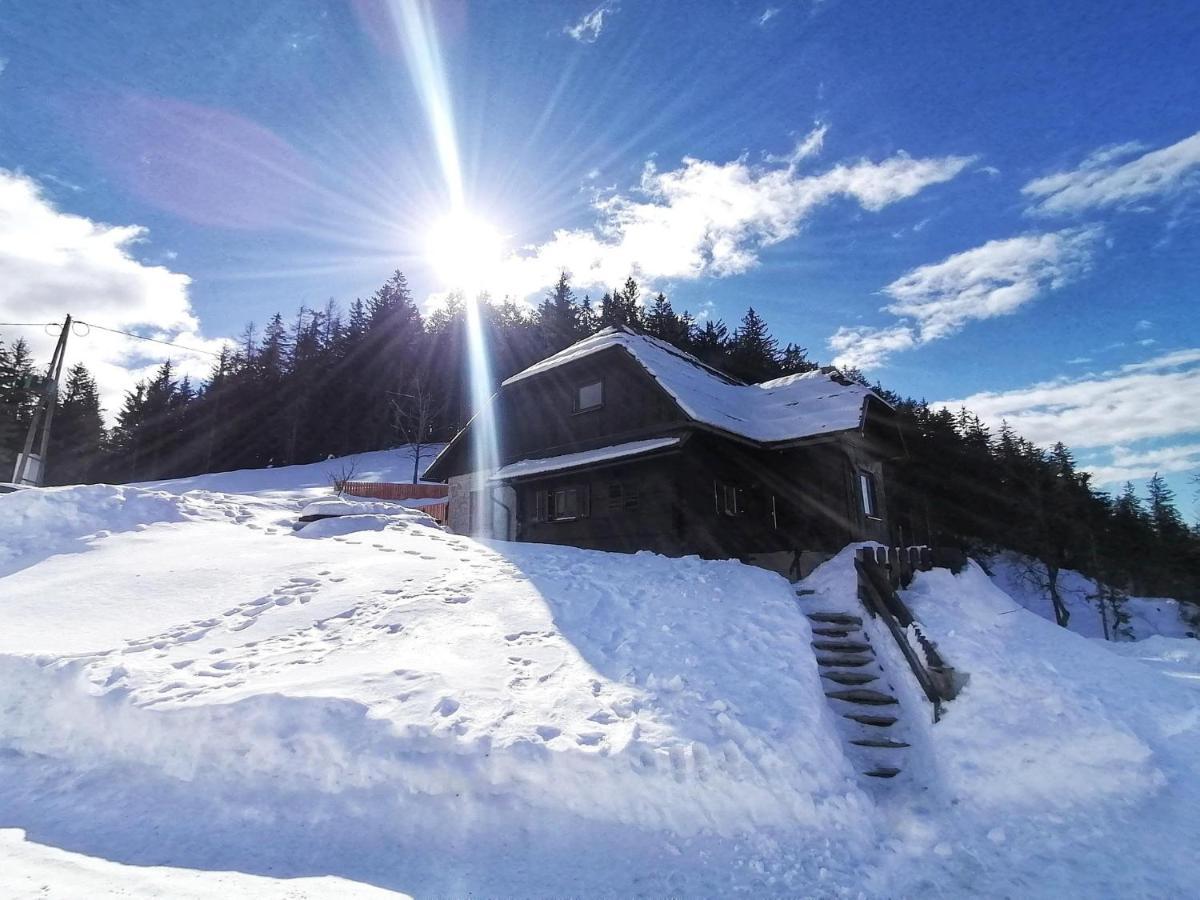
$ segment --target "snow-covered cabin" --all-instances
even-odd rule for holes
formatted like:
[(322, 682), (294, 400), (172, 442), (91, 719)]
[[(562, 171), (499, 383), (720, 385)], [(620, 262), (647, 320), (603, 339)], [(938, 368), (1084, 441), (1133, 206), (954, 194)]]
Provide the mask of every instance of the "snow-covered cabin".
[[(619, 551), (652, 550), (666, 554), (741, 559), (796, 574), (853, 540), (888, 540), (884, 462), (904, 453), (892, 408), (874, 392), (829, 368), (755, 384), (745, 383), (662, 341), (621, 327), (609, 327), (504, 380), (489, 409), (466, 426), (433, 462), (425, 477), (450, 483), (449, 522), (451, 530), (497, 538)], [(475, 438), (491, 419), (499, 447), (499, 464), (478, 472)]]

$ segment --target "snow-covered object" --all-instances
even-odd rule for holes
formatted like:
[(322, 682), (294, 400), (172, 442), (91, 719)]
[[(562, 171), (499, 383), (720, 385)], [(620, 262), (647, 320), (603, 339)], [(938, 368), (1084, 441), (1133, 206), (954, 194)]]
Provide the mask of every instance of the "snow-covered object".
[(602, 462), (635, 456), (678, 445), (681, 440), (676, 437), (666, 437), (632, 442), (553, 457), (523, 460), (506, 465), (497, 470), (492, 476), (493, 480), (504, 480), (592, 465)]
[(506, 379), (506, 386), (615, 346), (627, 351), (676, 401), (684, 413), (696, 421), (763, 443), (787, 441), (859, 428), (862, 424), (867, 399), (873, 397), (884, 403), (872, 390), (858, 383), (844, 383), (829, 372), (815, 371), (791, 375), (757, 384), (743, 384), (663, 341), (614, 326), (600, 331)]
[(370, 515), (374, 516), (393, 517), (398, 520), (419, 524), (436, 526), (434, 520), (420, 509), (408, 506), (404, 501), (390, 501), (351, 497), (332, 497), (309, 502), (301, 510), (299, 516), (302, 521), (322, 517), (357, 516)]

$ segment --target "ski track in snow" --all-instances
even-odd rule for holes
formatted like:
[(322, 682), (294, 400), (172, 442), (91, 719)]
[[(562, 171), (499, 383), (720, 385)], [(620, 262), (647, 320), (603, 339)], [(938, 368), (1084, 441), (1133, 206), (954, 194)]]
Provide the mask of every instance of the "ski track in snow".
[(367, 507), (293, 531), (298, 510), (322, 495), (320, 465), (303, 472), (238, 473), (140, 487), (93, 487), (0, 497), (21, 531), (0, 553), (0, 830), (0, 843), (18, 864), (0, 874), (0, 891), (20, 896), (50, 882), (65, 896), (99, 896), (118, 883), (137, 896), (351, 896), (381, 888), (424, 896), (981, 896), (1183, 896), (1194, 882), (1195, 809), (1200, 807), (1200, 656), (1188, 642), (1163, 638), (1107, 649), (1019, 609), (979, 571), (922, 574), (906, 596), (943, 652), (972, 679), (938, 725), (878, 623), (864, 625), (905, 715), (896, 732), (913, 745), (903, 775), (892, 782), (864, 785), (843, 748), (859, 729), (834, 714), (821, 691), (803, 607), (855, 611), (849, 550), (809, 578), (800, 603), (782, 578), (733, 563), (477, 542), (432, 528), (416, 513)]

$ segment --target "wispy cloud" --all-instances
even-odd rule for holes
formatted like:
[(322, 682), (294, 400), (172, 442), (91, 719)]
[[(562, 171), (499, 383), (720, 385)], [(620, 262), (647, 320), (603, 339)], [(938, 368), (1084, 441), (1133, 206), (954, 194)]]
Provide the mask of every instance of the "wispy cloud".
[(776, 7), (767, 7), (755, 20), (756, 24), (761, 27), (766, 25), (768, 22), (780, 13), (780, 9)]
[(1129, 448), (1139, 442), (1185, 439), (1200, 433), (1200, 349), (1188, 347), (1102, 373), (1054, 380), (1004, 392), (984, 392), (940, 403), (954, 410), (963, 404), (994, 425), (1006, 419), (1019, 433), (1044, 446), (1060, 440), (1076, 449), (1099, 448), (1107, 450), (1111, 460), (1089, 466), (1097, 482), (1105, 484), (1150, 476), (1154, 471), (1177, 472), (1197, 467), (1200, 444), (1187, 440), (1170, 447)]
[(502, 292), (525, 298), (553, 283), (561, 270), (570, 272), (577, 288), (618, 284), (632, 273), (648, 280), (730, 276), (756, 266), (760, 249), (794, 237), (815, 209), (839, 199), (848, 199), (873, 212), (953, 178), (973, 160), (968, 157), (914, 158), (901, 153), (879, 162), (863, 160), (840, 164), (814, 174), (802, 173), (797, 162), (819, 143), (820, 127), (800, 144), (801, 150), (785, 164), (752, 165), (745, 157), (723, 164), (686, 157), (678, 168), (663, 172), (648, 162), (636, 190), (604, 196), (594, 203), (599, 218), (595, 229), (558, 230), (548, 242), (525, 249), (502, 264), (497, 284)]
[(594, 43), (599, 37), (605, 25), (605, 20), (613, 15), (617, 11), (618, 6), (615, 0), (606, 0), (586, 14), (575, 23), (564, 28), (564, 33), (580, 43)]
[(1114, 485), (1129, 481), (1139, 481), (1147, 479), (1156, 474), (1167, 475), (1200, 469), (1200, 442), (1155, 448), (1138, 452), (1124, 447), (1112, 448), (1110, 460), (1104, 464), (1089, 465), (1085, 468), (1092, 474), (1093, 480), (1097, 485)]
[(893, 325), (881, 327), (863, 326), (841, 328), (828, 340), (837, 364), (867, 369), (883, 365), (892, 354), (956, 334), (969, 322), (1011, 314), (1046, 292), (1058, 288), (1081, 275), (1089, 266), (1094, 243), (1101, 233), (1097, 228), (1082, 228), (1027, 235), (996, 241), (950, 256), (938, 263), (917, 267), (882, 289), (894, 301), (883, 308), (900, 319)]
[(1093, 152), (1075, 169), (1035, 179), (1024, 186), (1021, 191), (1033, 204), (1029, 212), (1040, 215), (1071, 214), (1113, 207), (1128, 208), (1200, 184), (1200, 132), (1169, 146), (1147, 152), (1145, 146), (1137, 142), (1105, 147)]
[[(0, 321), (37, 322), (60, 320), (68, 311), (81, 320), (124, 330), (144, 329), (147, 334), (201, 349), (219, 350), (219, 343), (199, 337), (199, 323), (189, 301), (189, 276), (138, 261), (132, 253), (148, 237), (145, 229), (135, 225), (109, 225), (59, 210), (30, 177), (0, 169), (0, 272)], [(124, 390), (168, 356), (180, 363), (183, 371), (206, 372), (212, 364), (209, 357), (96, 331), (70, 339), (67, 363), (85, 362), (97, 377), (105, 404), (111, 413), (120, 403)], [(40, 329), (16, 331), (4, 330), (6, 343), (25, 336), (38, 358), (48, 358), (54, 339)]]

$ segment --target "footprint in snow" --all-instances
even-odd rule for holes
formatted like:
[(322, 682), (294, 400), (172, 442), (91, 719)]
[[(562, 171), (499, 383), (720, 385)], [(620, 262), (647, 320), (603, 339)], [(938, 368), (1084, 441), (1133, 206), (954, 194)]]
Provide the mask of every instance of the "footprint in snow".
[(452, 715), (459, 710), (460, 706), (459, 702), (449, 697), (445, 697), (435, 706), (435, 711), (444, 717)]
[(443, 602), (450, 604), (464, 604), (470, 602), (472, 598), (470, 596), (462, 595), (456, 595), (443, 598)]
[(541, 725), (535, 728), (536, 733), (543, 741), (548, 742), (562, 734), (562, 729), (553, 726)]

